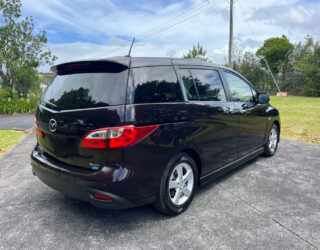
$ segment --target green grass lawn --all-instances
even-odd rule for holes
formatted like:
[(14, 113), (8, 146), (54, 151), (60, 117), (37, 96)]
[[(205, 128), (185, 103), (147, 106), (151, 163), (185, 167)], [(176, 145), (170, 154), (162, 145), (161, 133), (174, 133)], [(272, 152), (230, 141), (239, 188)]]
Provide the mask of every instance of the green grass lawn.
[(26, 135), (26, 133), (21, 131), (7, 130), (0, 130), (0, 158), (2, 158), (6, 153), (8, 151), (17, 143)]
[(281, 125), (281, 137), (315, 144), (320, 145), (320, 98), (286, 96), (288, 97), (276, 96), (272, 96), (270, 102), (271, 105), (279, 109), (280, 113)]

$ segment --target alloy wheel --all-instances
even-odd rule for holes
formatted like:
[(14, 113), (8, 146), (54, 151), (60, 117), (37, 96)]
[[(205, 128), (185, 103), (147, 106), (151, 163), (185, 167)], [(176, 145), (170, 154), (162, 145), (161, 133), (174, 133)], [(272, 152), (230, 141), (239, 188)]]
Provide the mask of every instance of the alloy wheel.
[(169, 182), (169, 189), (168, 187), (169, 195), (170, 199), (174, 205), (179, 206), (180, 206), (187, 202), (191, 195), (194, 187), (194, 175), (193, 171), (191, 167), (188, 163), (180, 163), (174, 168), (170, 177)]
[(269, 149), (271, 153), (274, 153), (276, 149), (278, 141), (278, 134), (276, 128), (273, 127), (270, 132), (269, 137)]

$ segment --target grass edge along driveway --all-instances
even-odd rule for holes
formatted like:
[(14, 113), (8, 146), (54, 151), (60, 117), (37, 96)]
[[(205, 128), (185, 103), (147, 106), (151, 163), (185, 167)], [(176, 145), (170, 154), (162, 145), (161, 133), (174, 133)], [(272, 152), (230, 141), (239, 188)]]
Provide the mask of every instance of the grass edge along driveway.
[(0, 159), (16, 144), (27, 135), (27, 133), (23, 131), (9, 130), (4, 130), (0, 129)]

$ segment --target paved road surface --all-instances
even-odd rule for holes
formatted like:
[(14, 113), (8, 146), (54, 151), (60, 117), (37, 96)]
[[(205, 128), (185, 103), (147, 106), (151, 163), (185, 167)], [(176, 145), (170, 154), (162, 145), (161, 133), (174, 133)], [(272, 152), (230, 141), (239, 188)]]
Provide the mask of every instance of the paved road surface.
[(169, 218), (158, 213), (150, 206), (118, 211), (110, 211), (100, 210), (85, 203), (72, 200), (42, 184), (31, 172), (29, 161), (29, 154), (35, 143), (34, 135), (29, 135), (0, 161), (0, 249), (145, 249), (315, 249), (320, 247), (320, 147), (288, 140), (281, 140), (277, 156), (270, 158), (261, 157), (202, 188), (198, 191), (193, 202), (187, 211), (180, 216)]
[(0, 118), (0, 129), (21, 129), (25, 130), (29, 129), (33, 127), (34, 118), (34, 114), (26, 114), (22, 115), (1, 115)]

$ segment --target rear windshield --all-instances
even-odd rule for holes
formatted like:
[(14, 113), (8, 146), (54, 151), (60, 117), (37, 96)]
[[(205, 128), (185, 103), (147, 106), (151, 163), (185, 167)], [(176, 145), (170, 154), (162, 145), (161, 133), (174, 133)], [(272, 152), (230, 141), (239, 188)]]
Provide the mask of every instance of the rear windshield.
[(42, 100), (42, 104), (46, 106), (57, 110), (78, 109), (101, 107), (115, 105), (125, 104), (127, 79), (128, 73), (126, 69), (125, 71), (114, 73), (101, 72), (99, 73), (81, 73), (57, 75), (47, 90)]

